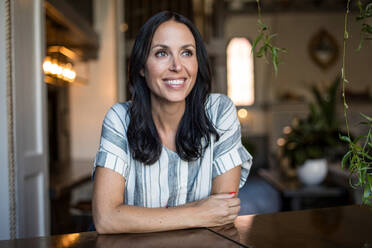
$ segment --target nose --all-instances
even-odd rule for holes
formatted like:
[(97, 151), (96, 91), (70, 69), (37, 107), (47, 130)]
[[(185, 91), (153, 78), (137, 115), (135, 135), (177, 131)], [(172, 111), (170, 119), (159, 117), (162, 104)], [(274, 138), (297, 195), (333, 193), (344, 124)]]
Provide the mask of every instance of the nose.
[(180, 59), (176, 56), (173, 56), (172, 59), (171, 63), (169, 68), (171, 71), (178, 72), (181, 70), (182, 66)]

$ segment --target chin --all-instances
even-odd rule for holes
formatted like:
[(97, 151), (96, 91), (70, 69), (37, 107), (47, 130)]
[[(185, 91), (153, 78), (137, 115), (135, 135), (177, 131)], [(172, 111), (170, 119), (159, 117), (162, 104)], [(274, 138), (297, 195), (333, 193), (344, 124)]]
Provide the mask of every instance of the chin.
[(171, 97), (165, 98), (167, 102), (171, 103), (175, 103), (184, 102), (186, 100), (186, 96), (181, 96), (183, 97)]
[(161, 94), (154, 94), (154, 95), (159, 103), (163, 102), (164, 103), (176, 103), (185, 102), (186, 98), (188, 95), (186, 91), (174, 92), (165, 92), (167, 91), (159, 93)]

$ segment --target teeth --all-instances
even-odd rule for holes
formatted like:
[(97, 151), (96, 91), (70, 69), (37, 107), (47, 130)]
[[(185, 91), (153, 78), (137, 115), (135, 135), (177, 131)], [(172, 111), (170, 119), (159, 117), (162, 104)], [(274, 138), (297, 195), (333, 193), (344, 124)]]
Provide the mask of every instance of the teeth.
[(167, 80), (167, 83), (171, 85), (179, 85), (184, 83), (184, 80)]

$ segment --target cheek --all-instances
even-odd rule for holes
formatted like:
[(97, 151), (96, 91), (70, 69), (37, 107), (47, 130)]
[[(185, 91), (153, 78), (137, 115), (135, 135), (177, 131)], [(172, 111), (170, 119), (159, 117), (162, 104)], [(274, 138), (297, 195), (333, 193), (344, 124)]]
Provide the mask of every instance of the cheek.
[(150, 83), (156, 79), (159, 74), (158, 69), (154, 63), (148, 62), (146, 65), (145, 74), (145, 78), (148, 83)]
[(169, 65), (168, 64), (166, 60), (161, 61), (157, 61), (151, 60), (149, 59), (146, 65), (146, 74), (147, 76), (152, 78), (157, 77), (161, 77), (161, 76), (167, 69)]
[(195, 77), (195, 79), (198, 71), (198, 63), (196, 59), (191, 61), (187, 64), (187, 67), (190, 74), (191, 75)]

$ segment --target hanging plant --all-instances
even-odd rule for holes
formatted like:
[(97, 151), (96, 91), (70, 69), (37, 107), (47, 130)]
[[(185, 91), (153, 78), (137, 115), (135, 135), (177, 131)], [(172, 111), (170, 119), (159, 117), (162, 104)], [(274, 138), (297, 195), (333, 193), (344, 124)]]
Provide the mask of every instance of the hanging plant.
[[(371, 133), (372, 127), (372, 118), (361, 113), (361, 116), (366, 120), (360, 124), (368, 126), (368, 131), (366, 135), (361, 135), (353, 140), (350, 138), (350, 134), (347, 114), (348, 106), (345, 93), (346, 84), (349, 83), (345, 74), (345, 59), (346, 43), (349, 38), (349, 35), (347, 29), (348, 15), (350, 11), (350, 0), (348, 0), (345, 16), (344, 29), (343, 59), (342, 64), (342, 93), (344, 105), (344, 113), (347, 136), (340, 136), (341, 140), (348, 143), (349, 148), (347, 152), (344, 156), (341, 163), (343, 170), (348, 169), (350, 173), (350, 180), (349, 180), (351, 187), (363, 189), (362, 200), (363, 203), (372, 207), (372, 137)], [(360, 11), (360, 15), (357, 17), (357, 21), (362, 21), (361, 32), (361, 39), (357, 51), (360, 51), (364, 40), (372, 40), (372, 27), (365, 22), (367, 18), (372, 17), (372, 3), (367, 3), (363, 9), (362, 1), (356, 1)], [(356, 174), (358, 179), (356, 183), (352, 182), (351, 177)]]
[[(286, 52), (286, 49), (277, 47), (272, 44), (272, 39), (278, 34), (271, 34), (270, 32), (270, 28), (262, 21), (261, 17), (261, 13), (260, 0), (256, 0), (258, 9), (258, 32), (259, 34), (252, 44), (252, 51), (253, 55), (259, 58), (264, 57), (266, 61), (269, 61), (269, 55), (271, 55), (271, 60), (273, 65), (274, 71), (276, 76), (278, 72), (279, 61), (278, 57), (280, 52)], [(261, 48), (257, 48), (258, 52), (256, 52), (256, 48), (259, 44)]]
[[(366, 120), (360, 124), (368, 126), (368, 131), (366, 135), (362, 135), (352, 140), (350, 134), (347, 112), (348, 108), (345, 92), (346, 84), (350, 82), (346, 79), (345, 70), (346, 44), (349, 38), (349, 34), (347, 29), (348, 17), (350, 10), (350, 0), (347, 1), (344, 23), (344, 35), (342, 59), (341, 77), (342, 89), (342, 94), (344, 110), (344, 116), (347, 135), (340, 135), (341, 140), (348, 143), (348, 150), (342, 159), (341, 163), (343, 170), (348, 169), (350, 173), (350, 185), (354, 188), (360, 188), (363, 190), (362, 199), (362, 203), (372, 207), (372, 118), (361, 113), (361, 116)], [(267, 60), (268, 55), (271, 54), (271, 58), (275, 73), (277, 76), (279, 62), (278, 57), (278, 52), (286, 52), (286, 49), (276, 47), (271, 43), (272, 39), (278, 34), (271, 34), (268, 26), (264, 24), (261, 18), (261, 13), (260, 0), (256, 0), (258, 9), (258, 19), (259, 33), (252, 46), (252, 52), (258, 58), (263, 57)], [(361, 37), (357, 51), (361, 51), (364, 41), (372, 40), (372, 26), (367, 23), (366, 20), (372, 17), (372, 3), (370, 0), (364, 7), (362, 1), (358, 0), (357, 4), (360, 13), (356, 20), (361, 23), (361, 27), (360, 31)], [(351, 177), (356, 173), (358, 180), (356, 183), (351, 182)], [(261, 43), (261, 47), (255, 53), (257, 45)]]

